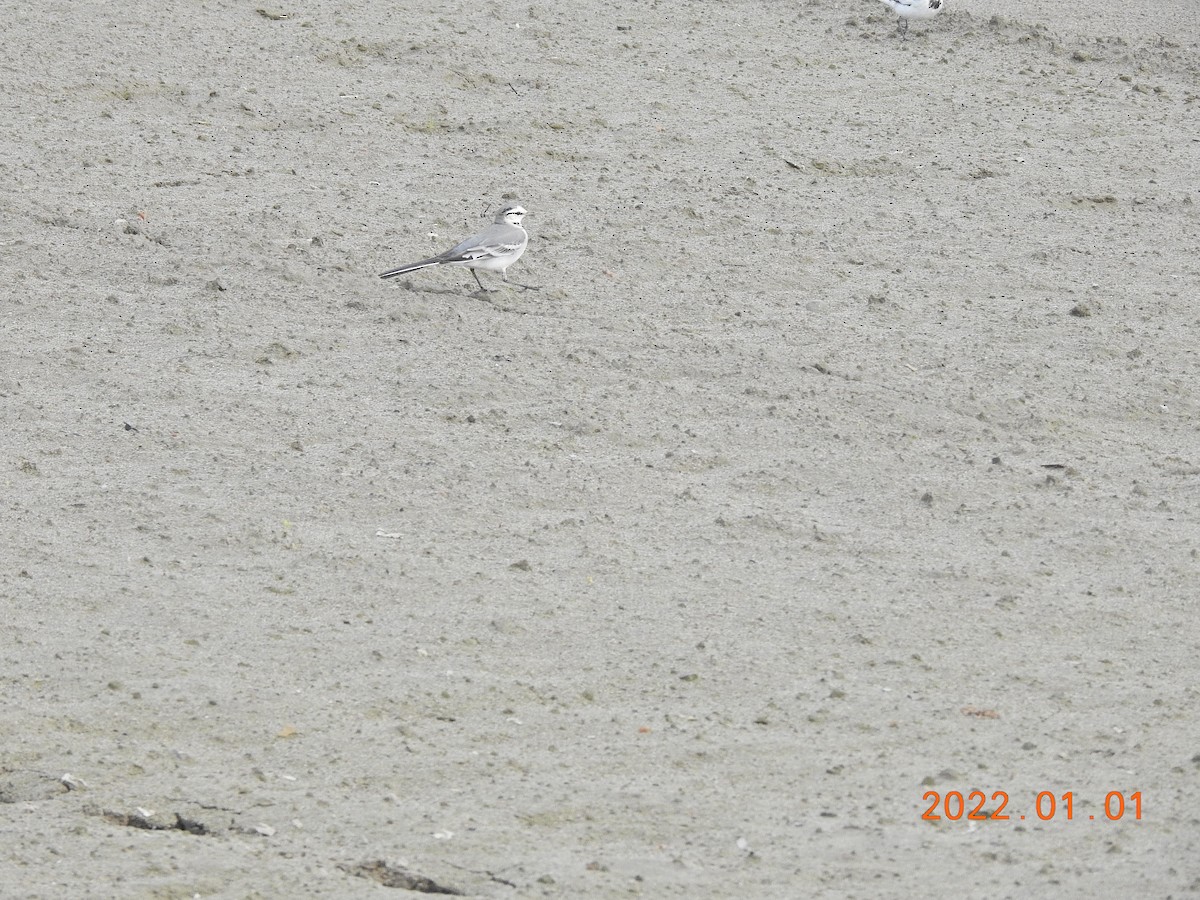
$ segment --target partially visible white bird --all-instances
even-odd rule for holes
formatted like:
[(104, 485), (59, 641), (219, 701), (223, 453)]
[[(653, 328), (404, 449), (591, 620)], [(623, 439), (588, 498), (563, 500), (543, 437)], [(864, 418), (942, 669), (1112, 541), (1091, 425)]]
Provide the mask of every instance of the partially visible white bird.
[(400, 266), (383, 273), (379, 277), (386, 279), (409, 272), (440, 265), (462, 266), (470, 268), (481, 291), (486, 291), (475, 270), (499, 272), (507, 282), (506, 270), (518, 260), (525, 251), (528, 241), (528, 235), (521, 223), (527, 211), (519, 205), (505, 207), (495, 218), (494, 223), (478, 234), (464, 240), (437, 256)]
[(945, 0), (880, 0), (900, 16), (898, 27), (903, 35), (907, 31), (909, 19), (926, 19), (936, 17), (946, 6)]

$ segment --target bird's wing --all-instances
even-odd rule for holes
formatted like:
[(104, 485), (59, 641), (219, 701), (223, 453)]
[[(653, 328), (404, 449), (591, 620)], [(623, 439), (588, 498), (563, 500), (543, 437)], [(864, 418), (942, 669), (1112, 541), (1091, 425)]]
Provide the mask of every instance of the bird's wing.
[(523, 230), (503, 223), (498, 223), (489, 227), (479, 234), (466, 239), (440, 256), (441, 262), (464, 262), (500, 256), (513, 251), (524, 245), (527, 238)]

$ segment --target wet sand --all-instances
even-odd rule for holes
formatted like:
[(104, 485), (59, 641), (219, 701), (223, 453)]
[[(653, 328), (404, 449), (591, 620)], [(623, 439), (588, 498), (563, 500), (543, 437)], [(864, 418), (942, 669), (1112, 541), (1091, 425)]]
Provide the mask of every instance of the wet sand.
[[(131, 5), (89, 1), (5, 6), (1, 307), (3, 700), (0, 704), (0, 882), (10, 897), (358, 897), (391, 895), (409, 873), (477, 897), (1177, 897), (1195, 890), (1200, 472), (1197, 334), (1199, 31), (1191, 4), (957, 3), (901, 40), (888, 10), (874, 2), (609, 3), (398, 6), (370, 0), (263, 8), (242, 0)], [(505, 289), (481, 297), (466, 270), (442, 269), (380, 282), (379, 271), (448, 247), (512, 200), (529, 208), (530, 247)], [(944, 795), (957, 791), (990, 819), (948, 821)], [(1054, 796), (1054, 815), (1037, 817), (1038, 793)]]

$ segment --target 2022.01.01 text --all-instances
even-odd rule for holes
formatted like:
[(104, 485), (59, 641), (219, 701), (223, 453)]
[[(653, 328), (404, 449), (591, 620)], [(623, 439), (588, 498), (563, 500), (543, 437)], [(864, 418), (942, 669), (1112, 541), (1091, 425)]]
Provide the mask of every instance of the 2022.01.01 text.
[[(923, 820), (938, 821), (944, 818), (955, 822), (964, 818), (971, 821), (993, 821), (1014, 820), (1023, 821), (1027, 818), (1025, 814), (1015, 815), (1004, 812), (1011, 799), (1006, 791), (996, 791), (991, 794), (991, 800), (999, 805), (992, 809), (984, 809), (989, 800), (986, 792), (975, 790), (964, 795), (961, 791), (948, 791), (944, 795), (938, 791), (926, 791), (921, 798), (930, 804), (921, 817)], [(1069, 821), (1075, 819), (1074, 806), (1075, 794), (1071, 790), (1057, 796), (1053, 791), (1041, 791), (1035, 797), (1033, 808), (1036, 819), (1043, 821), (1064, 818)], [(1119, 791), (1110, 791), (1104, 797), (1102, 820), (1117, 821), (1132, 813), (1135, 820), (1142, 819), (1142, 794), (1138, 790), (1127, 796)], [(1088, 814), (1087, 820), (1097, 820), (1097, 814)]]

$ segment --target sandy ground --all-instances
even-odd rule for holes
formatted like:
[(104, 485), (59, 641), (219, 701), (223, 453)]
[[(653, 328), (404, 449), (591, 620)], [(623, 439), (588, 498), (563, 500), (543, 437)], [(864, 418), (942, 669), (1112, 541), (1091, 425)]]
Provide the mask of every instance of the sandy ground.
[[(0, 891), (5, 897), (387, 897), (408, 873), (477, 897), (1185, 897), (1200, 891), (1200, 743), (1198, 285), (1200, 26), (1192, 0), (1115, 6), (976, 0), (898, 36), (891, 13), (870, 0), (515, 3), (338, 2), (0, 2), (3, 24), (0, 261), (2, 296)], [(467, 271), (439, 269), (381, 283), (380, 270), (440, 250), (484, 224), (509, 199), (529, 208), (530, 250), (510, 275), (540, 289), (479, 296)], [(924, 821), (928, 792), (983, 792), (991, 819)], [(1119, 822), (1103, 814), (1109, 791), (1130, 799)], [(1059, 798), (1047, 822), (1034, 813), (1041, 791)]]

